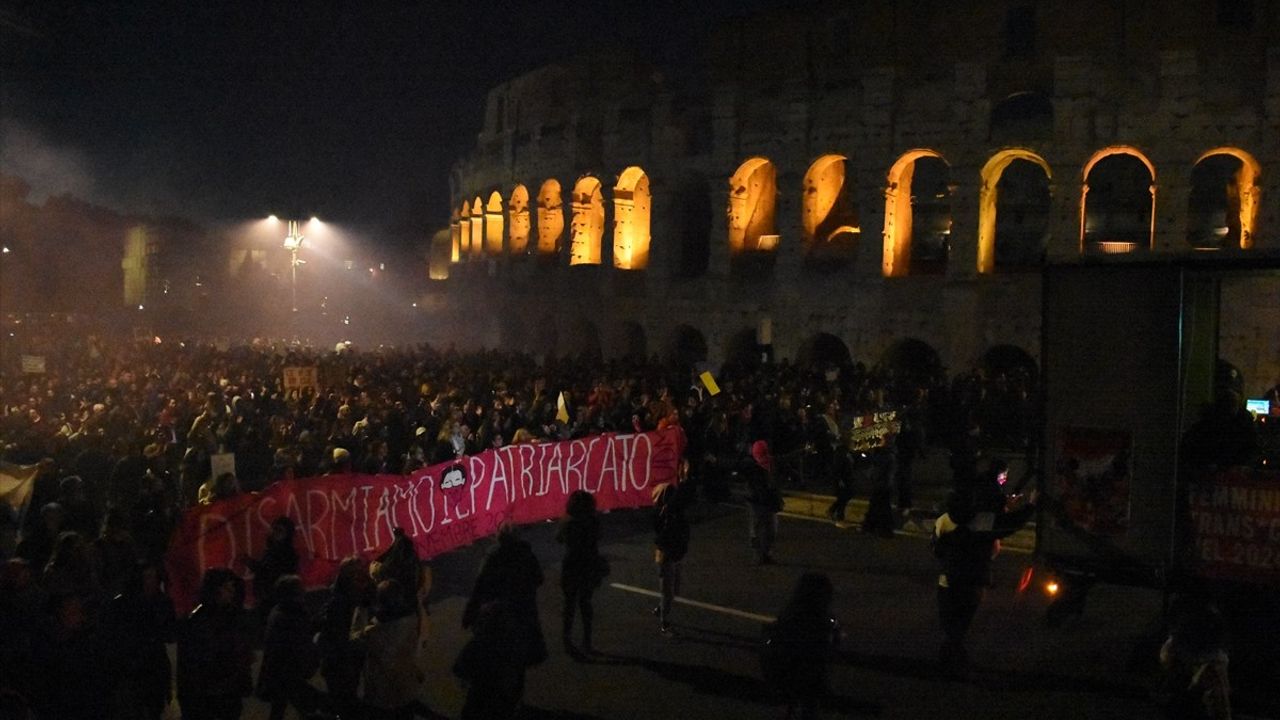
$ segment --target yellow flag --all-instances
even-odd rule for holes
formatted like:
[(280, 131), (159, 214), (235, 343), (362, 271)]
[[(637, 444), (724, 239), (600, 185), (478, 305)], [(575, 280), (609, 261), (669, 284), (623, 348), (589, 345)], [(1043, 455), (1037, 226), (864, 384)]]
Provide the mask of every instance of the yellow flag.
[(705, 371), (700, 374), (700, 379), (712, 397), (720, 393), (720, 389), (710, 371)]
[(558, 395), (556, 419), (563, 423), (568, 423), (570, 419), (563, 391)]
[(20, 512), (25, 505), (30, 499), (34, 485), (34, 480), (39, 471), (38, 465), (22, 466), (5, 463), (0, 463), (0, 503), (6, 504), (15, 511)]

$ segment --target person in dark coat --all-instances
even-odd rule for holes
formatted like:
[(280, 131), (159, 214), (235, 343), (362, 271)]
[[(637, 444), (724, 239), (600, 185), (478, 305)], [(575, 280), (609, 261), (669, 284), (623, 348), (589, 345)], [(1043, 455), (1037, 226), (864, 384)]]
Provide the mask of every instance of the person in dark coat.
[(830, 616), (834, 590), (830, 580), (825, 574), (809, 572), (800, 577), (789, 601), (780, 613), (777, 620), (766, 628), (767, 642), (762, 655), (762, 667), (766, 681), (788, 705), (788, 717), (798, 717), (805, 720), (817, 717), (822, 700), (828, 693), (828, 668), (840, 638), (839, 624)]
[(228, 568), (211, 568), (205, 572), (199, 597), (200, 603), (179, 626), (177, 637), (177, 693), (184, 720), (239, 720), (242, 710), (242, 698), (250, 693), (252, 686), (251, 670), (253, 655), (244, 612), (244, 583)]
[(268, 619), (263, 642), (263, 657), (257, 684), (257, 696), (270, 704), (270, 720), (283, 720), (287, 706), (292, 705), (305, 715), (318, 706), (317, 692), (308, 682), (319, 666), (319, 655), (313, 643), (314, 627), (304, 608), (304, 586), (298, 575), (284, 575), (277, 579), (273, 593), (275, 604)]
[(496, 599), (480, 608), (472, 625), (473, 637), (463, 648), (453, 666), (453, 671), (467, 686), (467, 695), (461, 714), (462, 720), (508, 720), (514, 716), (519, 706), (524, 686), (526, 668), (517, 655), (509, 650), (510, 638), (520, 633), (521, 620), (513, 604)]
[(486, 557), (462, 617), (463, 629), (471, 628), (479, 619), (481, 609), (487, 604), (498, 601), (507, 603), (514, 618), (507, 641), (508, 651), (520, 659), (526, 669), (541, 663), (547, 658), (547, 650), (538, 614), (536, 593), (544, 579), (540, 564), (529, 543), (519, 538), (513, 525), (505, 524), (498, 533), (496, 546)]
[(944, 673), (961, 676), (967, 673), (969, 662), (965, 641), (969, 628), (981, 602), (985, 589), (991, 584), (991, 562), (998, 549), (998, 540), (1014, 533), (1026, 523), (1034, 512), (1035, 496), (1020, 509), (1010, 512), (1003, 509), (978, 508), (973, 491), (952, 492), (947, 502), (947, 511), (935, 521), (933, 542), (935, 554), (941, 562), (942, 570), (938, 580), (938, 594), (939, 614), (944, 636), (939, 655), (940, 667)]
[(663, 483), (653, 489), (654, 502), (655, 562), (658, 566), (660, 602), (653, 612), (659, 619), (659, 630), (665, 634), (671, 632), (670, 615), (674, 598), (678, 592), (681, 578), (682, 562), (688, 551), (690, 535), (690, 530), (678, 489), (674, 485)]
[(264, 618), (268, 617), (275, 601), (273, 594), (276, 581), (283, 576), (297, 573), (299, 566), (298, 554), (294, 546), (295, 525), (292, 519), (286, 516), (279, 516), (271, 524), (271, 531), (266, 541), (266, 546), (261, 560), (248, 557), (242, 559), (254, 573), (253, 584), (254, 601), (259, 612)]
[(768, 442), (759, 439), (751, 447), (753, 464), (744, 471), (748, 492), (747, 498), (750, 511), (749, 537), (751, 546), (754, 551), (756, 564), (769, 564), (773, 562), (771, 551), (776, 536), (777, 522), (777, 513), (782, 510), (782, 497), (773, 482), (773, 461)]
[(110, 681), (112, 670), (108, 661), (107, 644), (99, 626), (91, 620), (87, 597), (77, 594), (66, 594), (50, 597), (51, 614), (41, 634), (34, 642), (32, 659), (34, 685), (32, 692), (37, 717), (64, 720), (99, 720), (108, 716), (111, 698)]
[(572, 655), (576, 653), (572, 640), (572, 630), (576, 611), (581, 610), (583, 630), (583, 651), (589, 654), (593, 652), (592, 635), (594, 612), (591, 598), (603, 579), (604, 560), (599, 552), (600, 527), (593, 494), (580, 490), (571, 494), (566, 505), (566, 515), (562, 520), (556, 536), (558, 542), (566, 546), (561, 575), (561, 587), (563, 592), (562, 635), (564, 649)]
[(358, 688), (364, 661), (363, 648), (350, 638), (353, 619), (358, 609), (368, 610), (372, 600), (372, 587), (366, 565), (359, 557), (353, 556), (345, 559), (340, 565), (331, 590), (331, 595), (322, 612), (319, 645), (321, 656), (320, 672), (325, 681), (331, 705), (341, 718), (354, 715), (359, 707)]
[(116, 717), (133, 719), (142, 718), (157, 720), (162, 717), (171, 697), (171, 665), (165, 644), (173, 640), (176, 620), (173, 603), (163, 590), (160, 569), (157, 564), (143, 560), (135, 563), (122, 581), (121, 592), (108, 605), (106, 623), (114, 657), (113, 666), (117, 674), (117, 684), (113, 703)]

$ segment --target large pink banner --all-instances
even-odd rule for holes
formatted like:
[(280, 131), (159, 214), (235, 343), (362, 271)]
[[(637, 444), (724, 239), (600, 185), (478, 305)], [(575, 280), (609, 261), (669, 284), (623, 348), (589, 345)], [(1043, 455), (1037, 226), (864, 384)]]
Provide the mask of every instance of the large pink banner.
[(494, 534), (502, 522), (531, 523), (561, 516), (569, 494), (581, 489), (592, 493), (600, 510), (652, 505), (652, 487), (661, 483), (676, 483), (686, 438), (679, 427), (638, 434), (605, 434), (563, 442), (509, 446), (426, 468), (408, 476), (374, 475), (336, 475), (277, 482), (259, 493), (248, 494), (186, 511), (170, 543), (167, 559), (171, 594), (181, 613), (193, 607), (205, 569), (225, 566), (247, 576), (244, 557), (260, 558), (273, 520), (285, 514), (296, 523), (295, 545), (300, 558), (300, 574), (309, 588), (330, 584), (342, 559), (354, 554), (373, 560), (390, 546), (394, 528), (403, 528), (424, 560)]

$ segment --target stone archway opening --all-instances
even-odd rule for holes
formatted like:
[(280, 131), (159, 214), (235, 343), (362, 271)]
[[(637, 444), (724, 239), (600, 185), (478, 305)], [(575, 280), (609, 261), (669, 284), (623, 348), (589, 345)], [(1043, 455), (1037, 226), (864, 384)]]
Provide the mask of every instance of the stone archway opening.
[(1114, 146), (1098, 151), (1084, 168), (1081, 202), (1080, 253), (1120, 254), (1152, 249), (1154, 245), (1156, 175), (1154, 166), (1146, 156), (1134, 147)]
[(632, 321), (625, 321), (619, 328), (619, 345), (618, 349), (620, 357), (626, 360), (638, 362), (644, 362), (647, 357), (647, 340), (645, 330), (639, 323)]
[(499, 192), (493, 191), (489, 197), (485, 210), (485, 235), (486, 253), (490, 255), (502, 255), (504, 236), (504, 205), (503, 200)]
[(727, 337), (724, 347), (724, 356), (725, 366), (747, 369), (757, 368), (761, 363), (761, 356), (760, 347), (757, 342), (757, 335), (755, 330), (751, 328), (742, 328)]
[(1192, 170), (1190, 191), (1188, 199), (1188, 244), (1196, 250), (1209, 250), (1231, 248), (1249, 249), (1253, 246), (1260, 198), (1260, 165), (1252, 155), (1236, 148), (1223, 147), (1208, 151), (1199, 158)]
[(601, 261), (602, 245), (605, 222), (605, 214), (601, 183), (596, 177), (588, 175), (579, 179), (574, 186), (571, 203), (572, 215), (570, 229), (570, 265), (599, 265)]
[(528, 252), (531, 223), (529, 208), (529, 194), (527, 188), (522, 184), (517, 184), (512, 191), (508, 204), (509, 230), (509, 252), (514, 255), (522, 255)]
[(887, 349), (881, 360), (881, 365), (896, 377), (904, 380), (913, 385), (924, 387), (930, 387), (940, 378), (944, 377), (944, 369), (938, 352), (925, 341), (915, 338), (905, 338), (896, 342)]
[(708, 356), (707, 345), (705, 338), (701, 332), (692, 326), (681, 324), (676, 327), (672, 333), (668, 351), (668, 357), (671, 362), (683, 368), (690, 368), (706, 360)]
[(528, 347), (544, 359), (556, 357), (559, 351), (559, 337), (556, 318), (554, 314), (545, 314), (540, 319), (535, 331), (527, 333), (521, 330), (520, 335), (524, 337)]
[(573, 357), (586, 359), (599, 360), (602, 356), (602, 348), (599, 330), (595, 323), (585, 319), (578, 319), (570, 327), (565, 344), (564, 351)]
[(1051, 207), (1050, 188), (1051, 170), (1046, 161), (1036, 153), (1023, 148), (1012, 148), (1001, 151), (991, 158), (981, 171), (977, 271), (982, 274), (992, 273), (996, 268), (1024, 269), (1042, 266), (1047, 248)]
[(901, 156), (890, 169), (887, 180), (882, 273), (885, 277), (901, 277), (915, 273), (923, 274), (944, 272), (950, 249), (951, 217), (951, 189), (949, 164), (938, 152), (927, 149), (915, 149)]
[(799, 363), (821, 368), (843, 368), (851, 366), (853, 362), (851, 353), (846, 343), (836, 336), (825, 332), (819, 332), (806, 341), (799, 354)]
[(840, 268), (855, 260), (861, 231), (857, 205), (849, 186), (847, 175), (847, 157), (829, 153), (821, 157), (810, 166), (804, 177), (801, 213), (804, 246), (806, 262), (814, 268)]
[(1011, 376), (1021, 373), (1032, 379), (1038, 375), (1038, 364), (1032, 355), (1019, 346), (1008, 344), (999, 344), (991, 347), (982, 355), (979, 364), (988, 377), (1005, 376)]
[(561, 187), (560, 183), (554, 179), (548, 179), (541, 186), (537, 199), (537, 254), (542, 257), (553, 258), (558, 256), (565, 225)]
[(649, 259), (651, 211), (652, 203), (648, 177), (640, 167), (632, 166), (625, 169), (619, 178), (613, 192), (614, 214), (613, 264), (615, 268), (627, 270), (641, 270), (647, 268)]
[(476, 196), (473, 200), (471, 210), (471, 239), (470, 248), (472, 256), (477, 256), (483, 253), (484, 247), (485, 215), (485, 207), (480, 197)]
[(778, 242), (775, 225), (777, 190), (775, 165), (764, 157), (753, 157), (744, 162), (729, 180), (728, 221), (729, 248), (732, 256), (760, 253), (772, 254)]

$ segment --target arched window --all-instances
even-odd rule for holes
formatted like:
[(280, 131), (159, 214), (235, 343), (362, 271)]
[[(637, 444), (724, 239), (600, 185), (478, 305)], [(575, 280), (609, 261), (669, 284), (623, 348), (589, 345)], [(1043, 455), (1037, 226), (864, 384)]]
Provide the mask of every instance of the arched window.
[(668, 346), (668, 358), (676, 364), (685, 367), (689, 367), (706, 360), (708, 355), (706, 340), (700, 331), (688, 325), (681, 324), (676, 327), (671, 334)]
[(428, 275), (430, 280), (448, 280), (456, 236), (457, 227), (455, 223), (450, 229), (437, 232), (433, 237), (430, 246), (428, 262)]
[(561, 240), (564, 230), (564, 217), (560, 183), (554, 179), (548, 179), (542, 184), (537, 198), (538, 238), (537, 253), (542, 256), (555, 256), (559, 254)]
[(1047, 242), (1050, 209), (1049, 182), (1051, 171), (1046, 161), (1034, 152), (1020, 148), (1012, 148), (999, 152), (989, 160), (981, 171), (980, 205), (977, 271), (984, 274), (993, 272), (996, 267), (1033, 267), (1042, 264)]
[(645, 269), (648, 265), (650, 241), (651, 199), (648, 177), (639, 167), (634, 166), (624, 169), (613, 192), (614, 204), (614, 222), (613, 263), (615, 268), (633, 270)]
[(473, 256), (478, 256), (482, 254), (484, 249), (485, 209), (480, 197), (476, 196), (473, 200), (471, 211), (471, 252)]
[(767, 159), (760, 157), (752, 157), (742, 164), (729, 180), (728, 221), (728, 237), (731, 256), (744, 253), (771, 252), (776, 249), (778, 238), (775, 228), (776, 195), (776, 167)]
[(500, 255), (503, 249), (504, 229), (504, 210), (502, 196), (495, 190), (490, 196), (486, 207), (485, 218), (485, 234), (486, 252), (491, 255)]
[(570, 265), (597, 265), (601, 263), (601, 251), (605, 220), (605, 214), (600, 180), (588, 175), (579, 179), (575, 185), (572, 197), (572, 214), (570, 234)]
[(459, 252), (454, 261), (459, 261), (469, 253), (471, 241), (471, 217), (470, 204), (464, 201), (459, 211), (459, 219), (458, 223), (459, 231)]
[(949, 166), (938, 152), (926, 149), (917, 149), (908, 152), (898, 159), (889, 171), (886, 195), (882, 273), (885, 277), (901, 277), (913, 272), (943, 272), (949, 252), (951, 227)]
[(1083, 184), (1081, 202), (1081, 252), (1098, 252), (1106, 254), (1124, 253), (1152, 248), (1154, 244), (1155, 192), (1155, 167), (1139, 150), (1128, 146), (1112, 146), (1095, 153), (1083, 170)]
[(525, 185), (519, 184), (512, 191), (508, 205), (509, 219), (509, 250), (511, 254), (523, 254), (527, 252), (530, 232), (529, 195)]
[(804, 177), (801, 209), (806, 259), (818, 265), (834, 264), (841, 265), (851, 261), (856, 255), (860, 229), (857, 208), (846, 182), (847, 159), (835, 154), (822, 156), (810, 166)]
[(1246, 249), (1253, 247), (1261, 191), (1259, 185), (1260, 165), (1252, 155), (1236, 148), (1223, 147), (1207, 151), (1197, 161), (1192, 172), (1188, 208), (1188, 244), (1197, 249), (1239, 248)]

